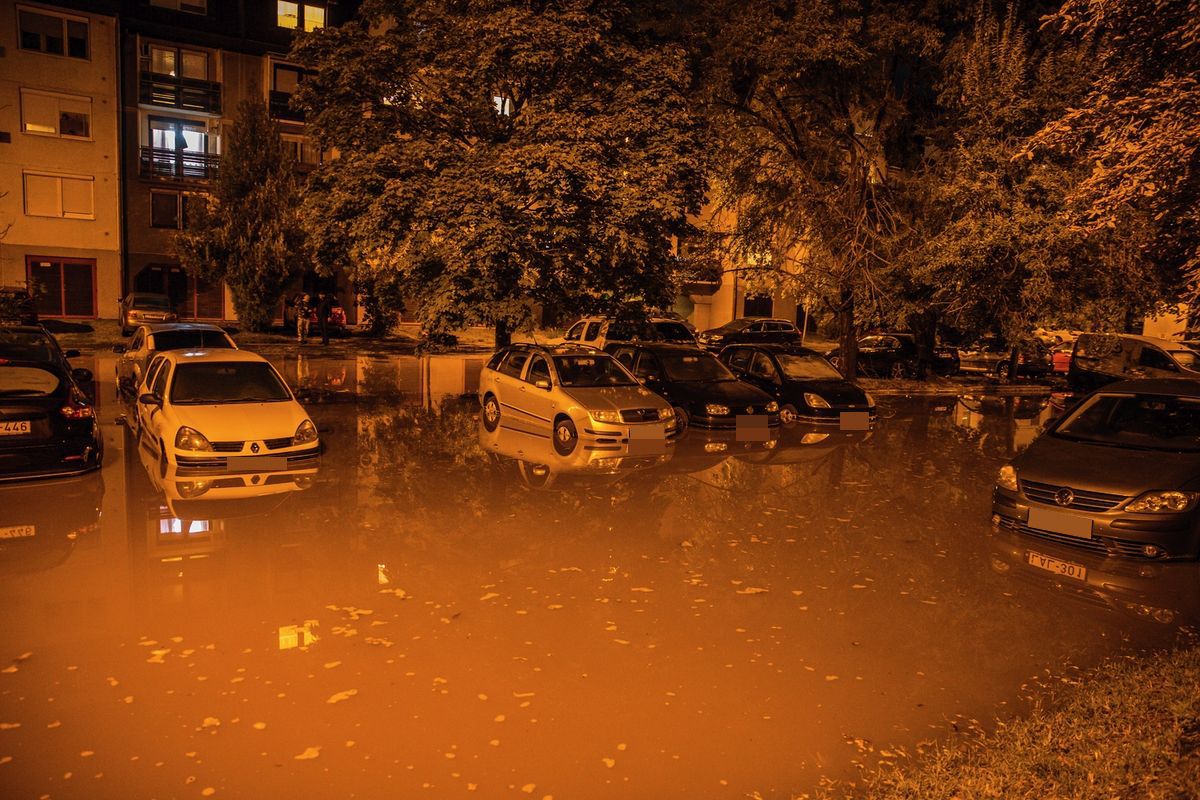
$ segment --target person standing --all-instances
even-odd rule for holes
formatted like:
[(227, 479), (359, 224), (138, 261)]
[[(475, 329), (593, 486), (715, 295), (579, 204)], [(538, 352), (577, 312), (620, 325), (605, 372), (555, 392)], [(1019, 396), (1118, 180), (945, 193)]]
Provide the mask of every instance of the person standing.
[(294, 304), (296, 316), (297, 336), (299, 343), (304, 344), (310, 331), (310, 319), (312, 311), (310, 294), (305, 293), (301, 293), (297, 298)]
[(321, 335), (323, 345), (328, 345), (329, 337), (329, 326), (330, 316), (332, 312), (333, 301), (329, 293), (323, 291), (318, 294), (318, 301), (316, 310), (317, 316), (317, 321)]

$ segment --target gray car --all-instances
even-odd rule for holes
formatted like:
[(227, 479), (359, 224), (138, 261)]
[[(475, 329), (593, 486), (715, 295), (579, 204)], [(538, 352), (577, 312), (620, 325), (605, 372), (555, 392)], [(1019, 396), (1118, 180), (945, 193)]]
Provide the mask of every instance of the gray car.
[(157, 353), (181, 349), (197, 350), (202, 349), (237, 349), (237, 345), (225, 331), (215, 325), (200, 323), (143, 324), (137, 327), (128, 345), (118, 344), (113, 346), (112, 351), (119, 355), (116, 366), (116, 380), (119, 391), (131, 394), (135, 392), (152, 357)]
[(127, 336), (131, 334), (135, 326), (142, 323), (165, 323), (178, 321), (178, 316), (169, 297), (165, 294), (145, 292), (131, 292), (119, 300), (120, 319), (122, 335)]

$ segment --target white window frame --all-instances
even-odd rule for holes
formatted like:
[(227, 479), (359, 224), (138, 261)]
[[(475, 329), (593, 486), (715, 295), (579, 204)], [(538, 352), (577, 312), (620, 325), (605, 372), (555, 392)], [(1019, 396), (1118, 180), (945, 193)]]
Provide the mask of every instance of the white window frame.
[[(36, 170), (22, 170), (22, 190), (23, 210), (26, 216), (57, 219), (95, 220), (95, 177), (88, 175), (69, 174), (49, 172)], [(28, 180), (30, 176), (57, 179), (57, 195), (58, 215), (30, 213), (28, 202)], [(63, 179), (86, 181), (91, 185), (92, 210), (90, 214), (82, 214), (75, 212), (66, 212), (63, 208)]]
[[(16, 5), (13, 18), (17, 49), (21, 51), (37, 53), (48, 56), (67, 59), (76, 62), (82, 61), (91, 62), (93, 47), (91, 21), (89, 17), (64, 13), (39, 6), (21, 5)], [(45, 16), (58, 18), (62, 23), (64, 50), (62, 54), (52, 53), (39, 49), (22, 48), (20, 38), (20, 15), (22, 11)], [(83, 58), (67, 55), (67, 21), (83, 23), (87, 28), (87, 56)]]
[[(94, 141), (94, 131), (93, 127), (95, 116), (92, 108), (93, 104), (91, 96), (73, 95), (22, 87), (19, 91), (20, 97), (21, 132), (30, 135), (79, 141)], [(26, 95), (32, 95), (46, 97), (78, 103), (86, 103), (88, 107), (88, 136), (83, 137), (62, 133), (60, 127), (61, 108), (55, 119), (55, 133), (26, 129), (26, 112), (25, 99)]]

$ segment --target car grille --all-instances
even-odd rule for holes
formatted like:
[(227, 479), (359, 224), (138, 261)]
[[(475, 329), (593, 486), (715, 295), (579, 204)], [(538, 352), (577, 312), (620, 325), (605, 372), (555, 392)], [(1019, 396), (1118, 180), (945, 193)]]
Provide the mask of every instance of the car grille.
[(243, 441), (222, 441), (210, 443), (212, 450), (216, 452), (241, 452), (244, 445)]
[(1083, 538), (1036, 529), (1021, 521), (1002, 516), (999, 524), (1002, 529), (1034, 538), (1091, 552), (1105, 556), (1115, 556), (1130, 558), (1149, 559), (1143, 552), (1144, 543), (1111, 537), (1101, 537)]
[(264, 440), (264, 443), (269, 450), (275, 450), (290, 446), (291, 446), (293, 440), (292, 436)]
[(636, 423), (654, 421), (659, 420), (659, 411), (655, 408), (644, 408), (640, 409), (629, 409), (621, 411), (621, 418), (623, 423)]
[[(1068, 487), (1025, 480), (1020, 480), (1021, 490), (1028, 499), (1041, 503), (1086, 511), (1101, 512), (1109, 511), (1128, 499), (1125, 495), (1112, 494), (1072, 489)], [(1063, 489), (1067, 489), (1073, 493), (1073, 499), (1069, 504), (1062, 506), (1055, 499), (1056, 493)]]

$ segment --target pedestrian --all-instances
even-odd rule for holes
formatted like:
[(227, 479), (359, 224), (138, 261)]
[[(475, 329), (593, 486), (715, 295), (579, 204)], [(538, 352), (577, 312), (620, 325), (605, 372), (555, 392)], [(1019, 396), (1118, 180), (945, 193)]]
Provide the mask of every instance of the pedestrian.
[(332, 298), (327, 292), (321, 291), (318, 296), (318, 301), (316, 309), (317, 317), (317, 321), (321, 335), (323, 345), (328, 345), (329, 339), (329, 325), (333, 304)]
[(297, 339), (301, 344), (305, 343), (310, 331), (310, 319), (312, 310), (310, 294), (305, 293), (301, 293), (296, 299), (294, 304), (296, 316)]

